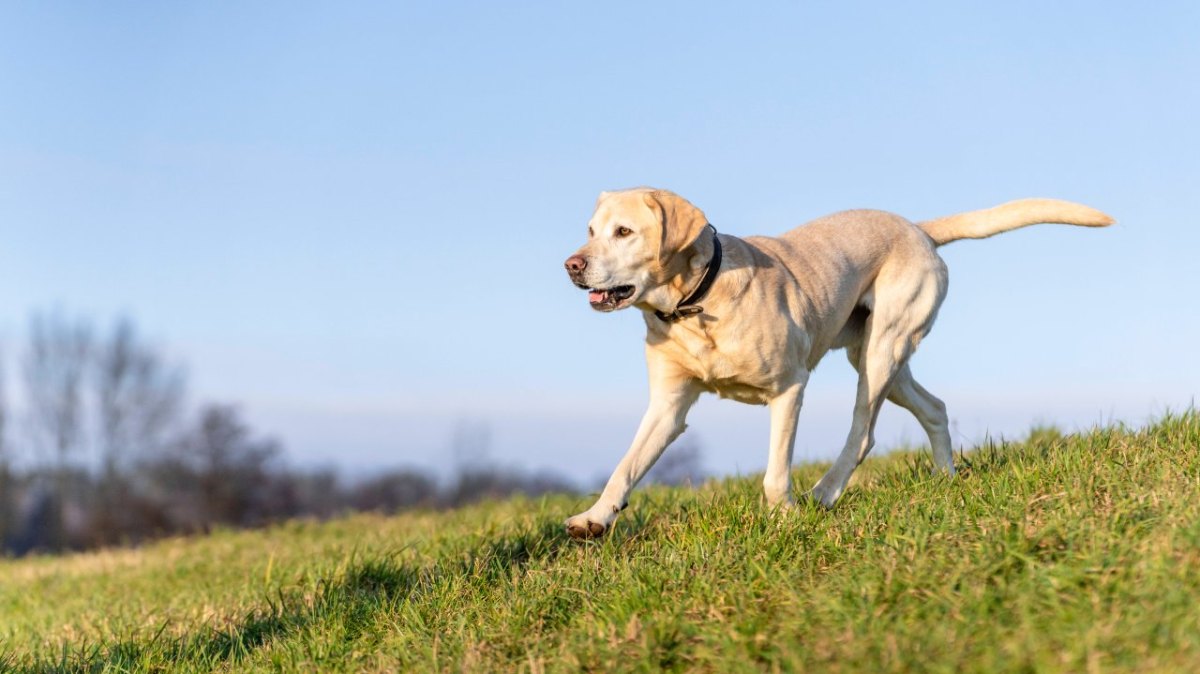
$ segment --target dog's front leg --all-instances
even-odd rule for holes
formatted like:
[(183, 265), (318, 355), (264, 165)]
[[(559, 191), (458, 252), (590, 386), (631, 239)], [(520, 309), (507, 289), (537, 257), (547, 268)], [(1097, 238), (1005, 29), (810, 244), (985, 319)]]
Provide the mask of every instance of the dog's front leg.
[(763, 481), (764, 490), (768, 506), (785, 508), (793, 504), (790, 475), (798, 415), (800, 410), (808, 374), (805, 372), (794, 379), (793, 383), (769, 401), (770, 421), (770, 444), (768, 462)]
[(619, 513), (626, 505), (629, 494), (671, 442), (685, 430), (686, 413), (699, 397), (700, 389), (691, 379), (680, 379), (668, 382), (655, 382), (652, 378), (650, 403), (631, 446), (612, 474), (598, 500), (589, 510), (568, 519), (566, 523), (567, 531), (572, 538), (593, 538), (601, 536), (609, 529)]

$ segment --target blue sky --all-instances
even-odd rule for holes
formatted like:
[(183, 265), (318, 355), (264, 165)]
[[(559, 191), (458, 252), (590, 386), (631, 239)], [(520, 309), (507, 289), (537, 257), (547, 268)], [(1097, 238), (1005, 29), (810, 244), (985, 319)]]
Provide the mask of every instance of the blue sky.
[[(284, 439), (297, 463), (336, 463), (352, 470), (405, 463), (444, 468), (451, 430), (465, 419), (490, 425), (496, 460), (558, 469), (589, 481), (613, 465), (631, 438), (646, 396), (639, 315), (596, 315), (561, 271), (561, 261), (580, 244), (596, 192), (640, 183), (672, 188), (695, 202), (727, 234), (770, 234), (843, 208), (877, 206), (917, 220), (1035, 195), (1079, 200), (1117, 216), (1119, 225), (1104, 232), (1047, 226), (945, 248), (952, 288), (937, 325), (913, 363), (919, 379), (948, 403), (958, 443), (1056, 421), (1069, 429), (1115, 418), (1134, 422), (1194, 399), (1200, 378), (1197, 254), (1200, 250), (1200, 7), (1194, 3), (1036, 2), (980, 3), (261, 3), (9, 3), (0, 10), (0, 339), (11, 357), (32, 310), (53, 307), (103, 320), (124, 312), (189, 365), (194, 398), (241, 401), (255, 425)], [(765, 465), (766, 411), (705, 399), (689, 423), (714, 470), (752, 472)], [(814, 375), (801, 421), (797, 460), (830, 458), (844, 439), (853, 395), (853, 372), (837, 353)], [(922, 440), (916, 425), (891, 409), (877, 433), (883, 446)]]

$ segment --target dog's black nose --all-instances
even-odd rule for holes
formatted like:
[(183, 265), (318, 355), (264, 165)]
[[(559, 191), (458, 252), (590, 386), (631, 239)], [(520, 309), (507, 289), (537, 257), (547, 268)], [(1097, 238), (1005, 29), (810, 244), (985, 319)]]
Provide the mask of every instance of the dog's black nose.
[(587, 261), (583, 256), (576, 254), (568, 258), (565, 263), (565, 267), (570, 274), (576, 275), (584, 271), (587, 265)]

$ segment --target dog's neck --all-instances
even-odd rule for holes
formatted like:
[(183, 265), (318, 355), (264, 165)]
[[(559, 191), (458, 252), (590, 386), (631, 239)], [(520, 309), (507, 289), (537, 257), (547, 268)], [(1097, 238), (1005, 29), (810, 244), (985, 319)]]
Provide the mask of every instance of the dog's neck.
[(718, 265), (718, 269), (713, 269), (714, 275), (719, 269), (720, 261), (715, 257), (716, 235), (715, 228), (710, 235), (702, 235), (685, 250), (674, 256), (663, 274), (664, 280), (655, 288), (648, 293), (640, 304), (642, 309), (654, 315), (656, 320), (662, 321), (664, 316), (676, 312), (682, 302), (695, 292), (702, 283), (711, 265)]

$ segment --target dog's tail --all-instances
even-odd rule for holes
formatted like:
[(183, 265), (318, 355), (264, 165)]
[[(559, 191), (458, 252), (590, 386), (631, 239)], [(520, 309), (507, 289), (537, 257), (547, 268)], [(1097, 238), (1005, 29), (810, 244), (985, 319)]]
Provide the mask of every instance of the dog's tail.
[(961, 239), (978, 239), (1038, 223), (1052, 223), (1094, 227), (1103, 227), (1113, 224), (1114, 220), (1109, 216), (1097, 210), (1083, 205), (1061, 200), (1049, 199), (1022, 199), (987, 209), (963, 213), (923, 222), (918, 225), (938, 246)]

